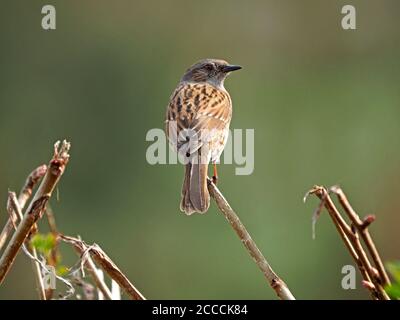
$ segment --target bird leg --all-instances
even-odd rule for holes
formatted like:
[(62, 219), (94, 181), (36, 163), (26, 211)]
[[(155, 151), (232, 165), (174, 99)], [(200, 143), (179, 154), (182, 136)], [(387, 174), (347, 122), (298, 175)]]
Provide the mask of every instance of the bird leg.
[(215, 162), (213, 165), (213, 173), (212, 180), (215, 185), (217, 185), (218, 180), (217, 167)]

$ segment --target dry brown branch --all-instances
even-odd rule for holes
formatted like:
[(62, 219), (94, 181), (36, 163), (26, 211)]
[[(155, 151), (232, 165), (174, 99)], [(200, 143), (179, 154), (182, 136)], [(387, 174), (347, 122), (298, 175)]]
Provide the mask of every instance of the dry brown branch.
[(35, 248), (30, 248), (28, 247), (29, 252), (31, 253), (34, 258), (31, 263), (32, 263), (32, 266), (35, 276), (36, 285), (40, 300), (47, 300), (46, 291), (44, 285), (40, 264), (38, 262), (38, 256), (37, 252)]
[(89, 246), (83, 241), (79, 239), (73, 237), (62, 235), (60, 233), (60, 238), (67, 243), (72, 244), (77, 251), (80, 252), (82, 260), (86, 263), (85, 254), (89, 254), (98, 265), (124, 290), (128, 296), (134, 300), (145, 300), (144, 296), (137, 290), (129, 280), (114, 263), (100, 247), (96, 244)]
[[(113, 299), (112, 294), (110, 290), (101, 277), (98, 273), (98, 271), (91, 257), (89, 255), (84, 263), (86, 268), (91, 276), (94, 282), (97, 287), (102, 293), (106, 299), (111, 300)], [(51, 255), (53, 258), (51, 263), (50, 261), (50, 265), (55, 265), (57, 254), (58, 256), (58, 244), (60, 237), (58, 230), (54, 213), (50, 205), (48, 205), (46, 209), (46, 214), (50, 230), (54, 236), (56, 240), (56, 246), (52, 250)], [(78, 255), (82, 255), (82, 251), (81, 253), (75, 245), (74, 248)], [(46, 294), (47, 298), (51, 297), (52, 293), (51, 291), (47, 291)]]
[(17, 254), (36, 222), (41, 218), (47, 203), (51, 196), (53, 191), (64, 171), (69, 159), (69, 154), (70, 144), (64, 140), (60, 148), (60, 142), (57, 142), (54, 147), (54, 154), (51, 160), (47, 171), (36, 193), (26, 211), (21, 221), (2, 255), (0, 259), (0, 285), (3, 281), (13, 263)]
[[(37, 252), (35, 248), (30, 247), (28, 242), (26, 239), (25, 243), (27, 243), (27, 247), (30, 253), (36, 260), (32, 260), (32, 266), (35, 276), (36, 284), (40, 300), (46, 300), (46, 296), (44, 286), (43, 280), (41, 272), (41, 268), (38, 262), (37, 263), (38, 257)], [(9, 192), (7, 208), (10, 216), (10, 221), (16, 221), (19, 223), (23, 218), (22, 210), (18, 202), (15, 192)], [(14, 224), (13, 228), (17, 229), (16, 224)], [(14, 216), (14, 218), (11, 217)]]
[[(41, 300), (46, 298), (48, 294), (49, 299), (53, 293), (44, 291), (43, 279), (41, 275), (42, 267), (48, 271), (46, 266), (39, 260), (35, 248), (30, 247), (28, 242), (31, 237), (37, 231), (36, 222), (42, 217), (44, 210), (52, 233), (58, 241), (60, 238), (56, 225), (54, 215), (48, 202), (60, 178), (64, 171), (69, 159), (69, 152), (70, 144), (64, 141), (60, 148), (60, 142), (55, 144), (55, 152), (47, 171), (47, 166), (41, 166), (31, 173), (21, 191), (20, 195), (17, 200), (15, 193), (9, 193), (8, 211), (10, 216), (1, 238), (5, 244), (8, 236), (15, 227), (16, 230), (13, 236), (0, 259), (0, 285), (10, 269), (19, 250), (22, 248), (24, 252), (32, 261), (36, 275)], [(96, 245), (88, 247), (83, 242), (79, 243), (75, 242), (74, 248), (81, 254), (86, 256), (82, 260), (92, 277), (94, 282), (103, 295), (108, 299), (113, 299), (112, 294), (110, 290), (104, 282), (92, 258), (93, 257), (102, 268), (126, 291), (128, 295), (134, 299), (145, 299), (115, 265), (107, 255)], [(34, 186), (45, 173), (44, 178), (42, 182), (24, 215), (22, 214), (21, 205), (25, 205), (32, 193)], [(56, 275), (56, 278), (63, 282), (70, 288), (68, 298), (74, 291), (70, 282)], [(58, 248), (53, 248), (49, 259), (52, 260), (52, 255), (57, 256), (57, 252)], [(69, 241), (79, 240), (67, 237), (62, 240), (70, 239)], [(78, 248), (85, 248), (86, 251), (82, 253)]]
[(57, 236), (58, 232), (58, 230), (54, 214), (52, 207), (51, 208), (50, 204), (46, 207), (46, 211), (45, 211), (47, 219), (51, 233), (55, 236)]
[(208, 189), (211, 195), (214, 199), (219, 209), (230, 224), (257, 265), (263, 273), (272, 288), (280, 299), (285, 300), (295, 300), (295, 297), (294, 297), (285, 283), (273, 270), (242, 223), (237, 215), (219, 190), (212, 181), (208, 178)]
[(31, 196), (34, 188), (41, 178), (43, 178), (47, 171), (47, 165), (43, 164), (31, 172), (31, 173), (26, 180), (26, 181), (19, 194), (18, 198), (18, 202), (21, 208), (23, 209)]
[[(49, 203), (46, 207), (45, 212), (50, 230), (53, 236), (56, 241), (54, 248), (52, 248), (48, 258), (47, 259), (47, 264), (56, 268), (58, 259), (60, 256), (59, 251), (58, 240), (57, 242), (58, 236), (58, 232), (55, 217), (52, 209), (50, 204)], [(52, 299), (54, 291), (54, 289), (50, 288), (49, 288), (45, 290), (46, 298), (48, 300)]]
[[(18, 202), (21, 209), (25, 207), (27, 201), (28, 201), (32, 194), (34, 187), (45, 174), (47, 170), (47, 165), (41, 165), (30, 173), (18, 197)], [(7, 239), (13, 230), (13, 225), (17, 222), (9, 218), (6, 223), (0, 235), (0, 250), (2, 249)], [(16, 218), (15, 216), (12, 217)]]
[[(19, 194), (17, 202), (16, 201), (15, 206), (19, 205), (21, 214), (27, 202), (33, 193), (33, 189), (40, 180), (46, 173), (47, 169), (47, 165), (43, 164), (31, 172), (26, 181)], [(29, 252), (36, 259), (32, 261), (32, 265), (35, 276), (36, 281), (36, 285), (40, 300), (45, 300), (47, 299), (42, 276), (40, 264), (37, 262), (38, 258), (37, 252), (35, 248), (31, 248), (28, 243)], [(19, 221), (22, 221), (22, 215), (19, 219)]]
[[(112, 294), (110, 290), (100, 275), (99, 276), (98, 270), (90, 255), (87, 255), (87, 257), (83, 257), (84, 254), (88, 252), (86, 250), (82, 252), (80, 249), (85, 247), (85, 245), (77, 246), (79, 245), (73, 244), (74, 249), (81, 258), (83, 263), (91, 276), (93, 280), (93, 281), (97, 287), (103, 294), (106, 299), (111, 300), (113, 299)], [(58, 238), (63, 237), (62, 235), (58, 234)], [(65, 241), (67, 240), (62, 239)]]
[(88, 256), (87, 260), (86, 258), (85, 266), (89, 272), (94, 282), (97, 287), (102, 293), (106, 299), (111, 300), (113, 299), (112, 294), (110, 290), (102, 278), (99, 274), (95, 264), (90, 256)]
[[(370, 278), (359, 256), (355, 250), (350, 240), (347, 235), (349, 231), (348, 227), (333, 203), (327, 192), (325, 194), (322, 189), (320, 194), (320, 191), (315, 188), (309, 191), (304, 199), (305, 201), (309, 194), (315, 193), (321, 200), (320, 204), (319, 204), (317, 209), (318, 213), (314, 213), (313, 218), (313, 226), (315, 223), (315, 217), (319, 216), (324, 206), (326, 206), (328, 212), (339, 234), (357, 265), (361, 273), (364, 280), (370, 282)], [(374, 290), (370, 293), (375, 297), (376, 296), (376, 292)], [(313, 239), (315, 236), (313, 234)], [(342, 226), (344, 226), (344, 230)]]
[[(85, 262), (85, 266), (92, 278), (94, 282), (97, 287), (103, 294), (106, 299), (112, 300), (112, 294), (110, 290), (98, 273), (97, 269), (93, 261), (89, 255)], [(53, 261), (50, 262), (50, 264), (55, 266), (56, 258), (58, 254), (58, 243), (60, 238), (58, 230), (54, 213), (50, 205), (48, 205), (46, 209), (46, 214), (50, 230), (54, 236), (56, 240), (56, 244), (51, 253), (52, 259)], [(45, 292), (48, 299), (51, 297), (53, 292), (49, 290)], [(75, 251), (80, 255), (83, 254), (74, 246)]]
[(362, 238), (377, 269), (383, 286), (390, 285), (390, 280), (387, 274), (379, 254), (375, 245), (371, 237), (369, 232), (368, 227), (375, 219), (375, 217), (371, 215), (367, 216), (364, 220), (361, 220), (350, 204), (346, 196), (341, 188), (337, 186), (335, 186), (329, 189), (336, 194), (340, 203), (351, 220), (353, 224)]
[[(329, 195), (327, 189), (321, 186), (314, 186), (306, 195), (315, 194), (321, 201), (327, 210), (332, 219), (333, 222), (340, 235), (351, 255), (355, 261), (360, 271), (363, 278), (363, 283), (365, 288), (369, 289), (374, 299), (388, 300), (389, 298), (382, 286), (382, 282), (378, 273), (368, 259), (368, 257), (361, 243), (357, 230), (348, 225), (339, 212)], [(332, 192), (339, 192), (339, 188), (332, 188)]]
[[(14, 229), (14, 225), (16, 225), (18, 221), (17, 220), (17, 216), (8, 212), (8, 218), (4, 227), (0, 235), (0, 250), (2, 249), (8, 238), (12, 233), (12, 232)], [(7, 212), (8, 210), (9, 205), (7, 203)]]

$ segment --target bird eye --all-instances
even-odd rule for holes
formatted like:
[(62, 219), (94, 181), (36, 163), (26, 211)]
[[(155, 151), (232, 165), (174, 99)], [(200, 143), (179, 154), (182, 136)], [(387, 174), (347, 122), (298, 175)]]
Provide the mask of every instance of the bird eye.
[(208, 71), (214, 70), (214, 65), (209, 63), (210, 64), (206, 64), (205, 67), (204, 65), (205, 69), (210, 70)]

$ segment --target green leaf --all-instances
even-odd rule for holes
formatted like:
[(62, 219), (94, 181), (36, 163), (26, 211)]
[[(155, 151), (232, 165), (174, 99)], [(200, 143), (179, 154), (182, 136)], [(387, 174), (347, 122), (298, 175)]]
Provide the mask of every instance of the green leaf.
[(394, 262), (388, 262), (386, 265), (388, 270), (396, 282), (400, 284), (400, 261), (396, 261)]
[(63, 276), (67, 274), (69, 271), (67, 267), (63, 265), (59, 265), (56, 270), (56, 274), (59, 276)]
[(385, 290), (392, 300), (393, 299), (400, 299), (400, 284), (396, 283), (385, 287)]
[(55, 236), (51, 233), (46, 234), (42, 234), (38, 233), (33, 236), (31, 240), (31, 245), (40, 253), (46, 256), (47, 257), (55, 246), (56, 245), (56, 241)]

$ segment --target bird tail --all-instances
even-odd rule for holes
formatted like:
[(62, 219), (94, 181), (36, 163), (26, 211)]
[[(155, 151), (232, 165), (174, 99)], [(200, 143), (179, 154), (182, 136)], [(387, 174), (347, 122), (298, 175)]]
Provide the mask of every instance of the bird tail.
[(210, 205), (210, 197), (207, 186), (207, 175), (208, 163), (189, 163), (185, 165), (185, 173), (182, 191), (181, 205), (180, 206), (181, 211), (188, 215), (190, 215), (196, 212), (201, 213), (205, 213), (208, 209)]

